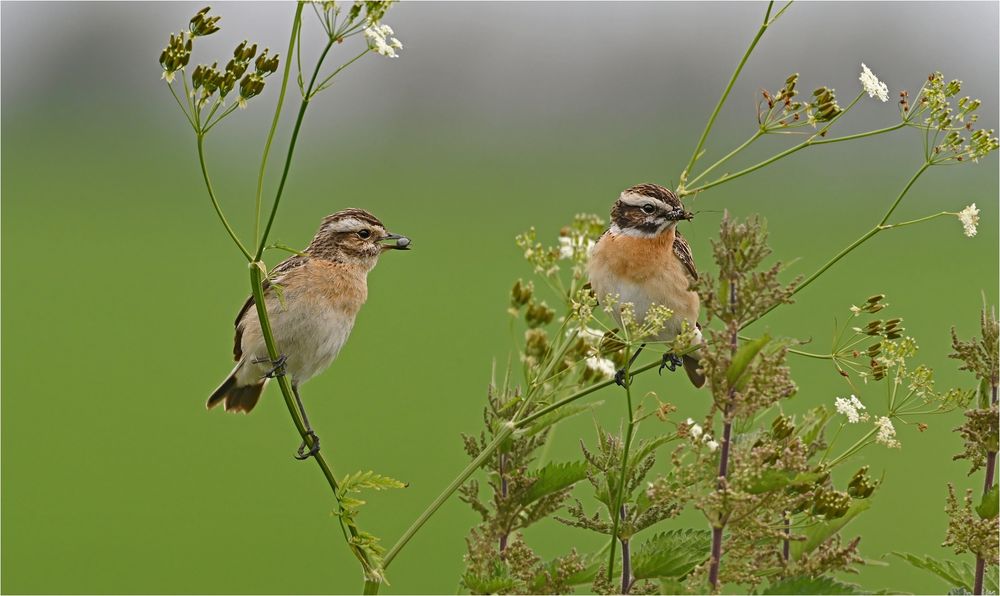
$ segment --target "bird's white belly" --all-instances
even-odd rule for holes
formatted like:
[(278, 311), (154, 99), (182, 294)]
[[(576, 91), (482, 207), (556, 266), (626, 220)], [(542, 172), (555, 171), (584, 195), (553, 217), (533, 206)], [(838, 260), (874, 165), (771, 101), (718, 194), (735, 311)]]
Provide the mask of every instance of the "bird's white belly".
[[(279, 352), (287, 356), (286, 369), (295, 384), (300, 384), (326, 369), (337, 355), (347, 340), (353, 327), (355, 316), (340, 310), (313, 302), (293, 308), (277, 308), (269, 312), (272, 327)], [(266, 347), (259, 333), (244, 334), (243, 349), (247, 373), (263, 377), (272, 367), (268, 360)]]
[[(618, 294), (618, 304), (631, 303), (634, 307), (636, 320), (641, 323), (644, 319), (650, 307), (654, 304), (675, 308), (668, 296), (652, 296), (649, 290), (654, 285), (650, 284), (641, 285), (610, 275), (596, 275), (591, 271), (591, 283), (599, 301), (603, 301), (605, 296)], [(663, 329), (655, 338), (661, 341), (669, 341), (676, 337), (681, 330), (686, 315), (675, 310), (673, 317), (667, 320)], [(618, 324), (622, 326), (620, 308), (615, 308), (613, 315)], [(695, 321), (690, 319), (689, 323), (693, 325)]]

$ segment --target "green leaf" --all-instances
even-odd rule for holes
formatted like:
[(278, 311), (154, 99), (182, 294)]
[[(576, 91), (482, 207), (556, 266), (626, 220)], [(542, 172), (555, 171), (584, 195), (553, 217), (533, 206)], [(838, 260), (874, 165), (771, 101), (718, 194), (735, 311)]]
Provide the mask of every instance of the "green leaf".
[(529, 473), (529, 477), (534, 478), (534, 482), (527, 488), (520, 500), (520, 505), (526, 505), (546, 496), (565, 489), (582, 480), (586, 479), (587, 463), (582, 461), (556, 464), (558, 463), (551, 463), (538, 470)]
[(373, 471), (368, 471), (345, 475), (340, 484), (340, 491), (343, 495), (349, 492), (358, 492), (365, 489), (380, 490), (385, 490), (395, 488), (406, 488), (406, 484), (390, 477), (374, 473)]
[(991, 387), (988, 378), (983, 378), (980, 383), (978, 390), (978, 405), (979, 409), (989, 409), (992, 402)]
[(980, 504), (975, 509), (982, 519), (991, 519), (997, 516), (1000, 511), (1000, 487), (995, 483), (984, 495)]
[(657, 534), (642, 544), (633, 555), (633, 574), (638, 579), (671, 578), (681, 578), (708, 558), (711, 545), (711, 535), (708, 530), (678, 529)]
[(968, 562), (955, 562), (948, 560), (939, 560), (929, 556), (921, 556), (910, 553), (894, 551), (891, 554), (908, 562), (913, 566), (936, 575), (949, 585), (963, 588), (971, 593), (974, 582), (974, 570)]
[(846, 514), (839, 518), (822, 522), (803, 529), (802, 534), (807, 538), (803, 541), (794, 541), (791, 545), (791, 554), (793, 559), (797, 560), (803, 555), (812, 551), (841, 529), (855, 517), (871, 506), (872, 498), (862, 500), (854, 500)]
[(588, 556), (584, 559), (585, 567), (580, 571), (571, 575), (566, 579), (566, 583), (571, 586), (587, 584), (592, 584), (602, 564), (606, 564), (607, 560), (607, 546), (600, 551)]
[(523, 430), (518, 432), (518, 436), (531, 436), (536, 434), (567, 418), (571, 417), (584, 412), (592, 410), (602, 405), (604, 401), (599, 401), (587, 404), (582, 404), (568, 405), (553, 411), (537, 419), (529, 426)]
[(745, 374), (750, 363), (771, 339), (770, 335), (766, 334), (757, 339), (742, 345), (735, 354), (726, 374), (728, 386), (739, 388), (740, 384), (745, 383), (746, 378)]
[(815, 578), (805, 577), (791, 577), (772, 584), (763, 590), (761, 594), (768, 595), (791, 594), (797, 595), (802, 594), (854, 595), (863, 593), (857, 585), (843, 583), (828, 577), (820, 576)]

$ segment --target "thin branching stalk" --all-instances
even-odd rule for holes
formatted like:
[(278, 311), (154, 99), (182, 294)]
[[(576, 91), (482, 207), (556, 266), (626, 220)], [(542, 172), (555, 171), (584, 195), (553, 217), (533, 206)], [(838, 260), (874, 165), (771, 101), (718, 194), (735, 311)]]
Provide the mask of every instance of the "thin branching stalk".
[[(770, 0), (762, 24), (735, 69), (727, 85), (707, 122), (700, 138), (682, 175), (681, 183), (684, 184), (688, 175), (692, 172), (716, 119), (718, 116), (743, 68), (759, 41), (773, 21), (770, 17), (774, 2)], [(790, 1), (775, 17), (779, 16), (791, 3)]]
[[(273, 119), (266, 140), (259, 170), (255, 198), (255, 218), (254, 239), (262, 245), (264, 241), (258, 241), (260, 230), (260, 216), (262, 200), (263, 183), (271, 145), (279, 123), (285, 97), (290, 70), (287, 64), (282, 76), (281, 86)], [(301, 43), (301, 14), (305, 3), (300, 1), (297, 5), (290, 37), (286, 60), (291, 56), (297, 45)]]
[(208, 173), (204, 151), (204, 135), (200, 133), (196, 135), (199, 161), (205, 184), (213, 207), (227, 233), (248, 261), (252, 261), (253, 257), (241, 242), (225, 216), (218, 201)]
[[(631, 559), (630, 542), (628, 538), (621, 538), (622, 550), (622, 566), (621, 589), (621, 594), (628, 594), (630, 590), (632, 582), (631, 569)], [(626, 519), (627, 509), (623, 503), (620, 507), (620, 517), (623, 522)]]

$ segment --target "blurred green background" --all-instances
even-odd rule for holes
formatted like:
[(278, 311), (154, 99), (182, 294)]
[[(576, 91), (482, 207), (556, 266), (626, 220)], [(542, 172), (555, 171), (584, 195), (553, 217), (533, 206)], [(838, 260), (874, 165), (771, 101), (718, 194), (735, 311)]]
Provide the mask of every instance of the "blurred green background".
[[(327, 487), (315, 466), (291, 459), (298, 439), (275, 387), (250, 417), (204, 410), (204, 399), (231, 368), (232, 319), (248, 292), (246, 267), (216, 221), (199, 178), (193, 137), (161, 81), (157, 58), (169, 32), (182, 28), (201, 3), (2, 3), (2, 584), (5, 593), (343, 593), (361, 590), (361, 575), (339, 536)], [(505, 362), (519, 332), (505, 311), (512, 279), (529, 274), (512, 239), (532, 224), (549, 240), (577, 211), (605, 214), (621, 189), (646, 180), (673, 186), (719, 93), (762, 16), (763, 3), (423, 3), (395, 5), (386, 18), (406, 46), (397, 61), (370, 55), (343, 74), (309, 111), (273, 239), (304, 247), (322, 216), (348, 206), (366, 207), (415, 243), (413, 252), (389, 254), (370, 276), (370, 296), (347, 347), (329, 371), (303, 387), (311, 417), (339, 474), (372, 469), (410, 482), (409, 488), (371, 496), (359, 522), (390, 545), (466, 463), (459, 432), (478, 432), (492, 361)], [(940, 387), (972, 384), (947, 355), (951, 325), (965, 338), (977, 332), (981, 294), (997, 302), (997, 158), (976, 165), (934, 169), (921, 180), (898, 211), (900, 221), (977, 202), (983, 219), (978, 236), (969, 240), (953, 218), (880, 234), (757, 328), (828, 344), (833, 320), (870, 294), (882, 292), (922, 346), (920, 360), (936, 368)], [(983, 125), (997, 126), (997, 3), (890, 3), (796, 4), (769, 32), (750, 61), (707, 146), (711, 160), (753, 132), (757, 89), (779, 87), (790, 72), (801, 72), (800, 87), (834, 86), (844, 106), (859, 88), (857, 73), (863, 60), (896, 92), (916, 89), (932, 69), (966, 82), (962, 93), (983, 98)], [(807, 274), (874, 224), (922, 159), (919, 133), (904, 131), (867, 140), (811, 149), (699, 197), (688, 206), (701, 213), (685, 229), (701, 268), (711, 268), (709, 244), (724, 210), (767, 217), (776, 256)], [(895, 549), (943, 556), (945, 482), (977, 486), (950, 456), (960, 451), (958, 414), (927, 419), (928, 431), (899, 428), (902, 450), (869, 449), (859, 459), (887, 478), (871, 510), (846, 528), (870, 560)], [(467, 533), (478, 517), (453, 497), (393, 563), (385, 593), (452, 592), (457, 589)], [(249, 230), (256, 165), (278, 86), (271, 82), (261, 98), (209, 136), (209, 163), (225, 207), (241, 233)], [(284, 52), (293, 9), (289, 3), (223, 3), (222, 32), (198, 44), (193, 63), (222, 58), (244, 36)], [(831, 403), (848, 388), (824, 362), (792, 360), (799, 391), (791, 410)], [(894, 560), (847, 578), (870, 588), (940, 593), (946, 584)], [(545, 556), (600, 547), (599, 537), (548, 521), (529, 532), (529, 542)], [(637, 385), (681, 406), (680, 417), (704, 415), (707, 398), (674, 376), (644, 375)], [(892, 124), (897, 107), (864, 99), (839, 130), (845, 134)], [(579, 417), (558, 427), (551, 457), (560, 460), (578, 456), (578, 438), (593, 442), (592, 420)], [(619, 392), (605, 390), (599, 420), (616, 426), (623, 413)], [(768, 137), (736, 165), (772, 154), (788, 140)], [(305, 51), (318, 51), (320, 29), (307, 19)], [(281, 156), (290, 126), (285, 121), (275, 148)], [(332, 65), (351, 54), (338, 47)], [(703, 524), (689, 514), (676, 523)]]

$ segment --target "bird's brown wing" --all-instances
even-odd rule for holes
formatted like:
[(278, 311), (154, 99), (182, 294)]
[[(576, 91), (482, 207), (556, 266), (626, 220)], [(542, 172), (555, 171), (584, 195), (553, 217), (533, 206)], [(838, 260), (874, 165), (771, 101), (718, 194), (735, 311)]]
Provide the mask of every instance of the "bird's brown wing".
[(698, 280), (698, 274), (690, 247), (686, 240), (678, 233), (676, 233), (673, 248), (674, 255), (680, 260), (684, 267), (690, 282), (692, 283)]
[[(268, 277), (262, 281), (262, 287), (265, 293), (272, 286), (272, 280), (280, 286), (281, 278), (290, 271), (302, 266), (308, 261), (308, 256), (302, 255), (295, 255), (283, 261), (269, 272)], [(250, 295), (237, 315), (234, 323), (235, 329), (234, 346), (233, 350), (234, 354), (234, 360), (239, 361), (243, 354), (241, 344), (243, 329), (241, 323), (249, 310), (254, 307), (255, 303), (253, 295)]]

